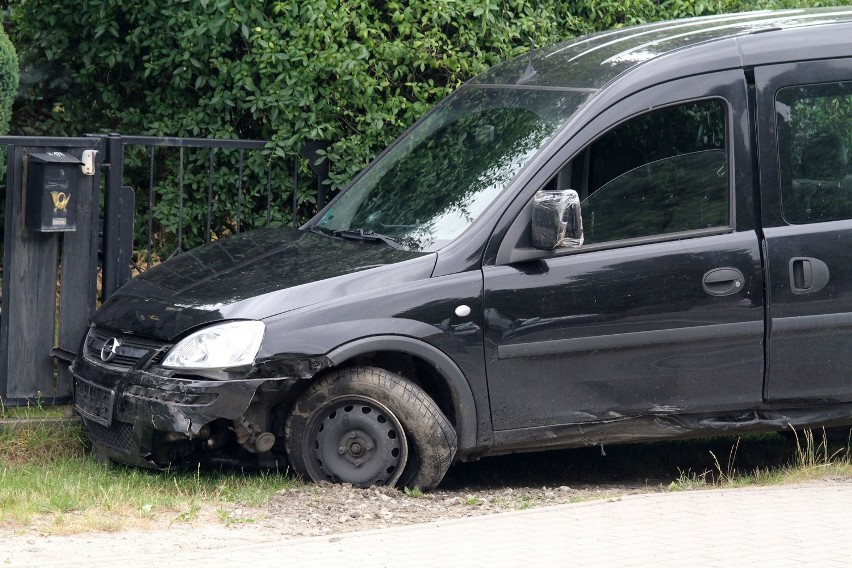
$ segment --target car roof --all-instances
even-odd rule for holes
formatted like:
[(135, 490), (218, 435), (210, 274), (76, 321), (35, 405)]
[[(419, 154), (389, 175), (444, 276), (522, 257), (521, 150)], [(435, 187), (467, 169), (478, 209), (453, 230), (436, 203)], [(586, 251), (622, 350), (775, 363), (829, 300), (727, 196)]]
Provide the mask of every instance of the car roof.
[[(806, 29), (852, 23), (852, 7), (751, 12), (685, 19), (634, 26), (591, 34), (535, 50), (531, 59), (528, 54), (496, 66), (473, 79), (470, 84), (515, 85), (531, 88), (551, 88), (597, 91), (624, 74), (641, 67), (650, 72), (654, 62), (675, 55), (688, 59), (702, 53), (702, 59), (717, 57), (720, 68), (742, 65), (744, 53), (734, 38), (766, 36), (748, 43), (754, 53), (762, 53), (765, 61), (767, 53), (777, 53), (779, 40), (784, 43), (784, 31)], [(789, 47), (799, 50), (809, 47), (800, 41)], [(845, 37), (852, 38), (852, 30), (845, 29)], [(761, 42), (772, 47), (761, 50)], [(534, 72), (527, 69), (531, 63)]]

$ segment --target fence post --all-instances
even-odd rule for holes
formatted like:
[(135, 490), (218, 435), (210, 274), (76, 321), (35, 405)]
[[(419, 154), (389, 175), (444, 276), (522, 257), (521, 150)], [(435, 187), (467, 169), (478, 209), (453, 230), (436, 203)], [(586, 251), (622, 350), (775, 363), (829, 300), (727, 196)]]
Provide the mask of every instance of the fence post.
[(329, 163), (327, 158), (323, 159), (321, 163), (317, 164), (321, 154), (319, 153), (327, 151), (330, 145), (328, 141), (309, 140), (305, 144), (299, 154), (303, 158), (307, 161), (310, 168), (316, 177), (317, 181), (317, 210), (321, 210), (327, 203), (327, 199), (328, 185), (325, 183), (328, 178), (329, 172)]
[[(99, 210), (99, 168), (103, 154), (103, 140), (48, 137), (1, 137), (0, 144), (8, 147), (4, 240), (2, 312), (0, 319), (0, 403), (7, 405), (26, 404), (39, 399), (48, 404), (63, 403), (71, 397), (71, 381), (66, 364), (57, 366), (53, 358), (68, 362), (82, 343), (95, 303), (97, 260), (97, 225)], [(77, 225), (75, 231), (53, 233), (30, 230), (25, 226), (28, 154), (61, 151), (82, 160), (85, 150), (97, 150), (91, 175), (81, 175), (76, 186), (70, 188), (70, 206), (75, 208)], [(61, 284), (57, 289), (57, 281), (61, 273)]]
[[(126, 198), (127, 188), (123, 188), (124, 145), (120, 134), (112, 133), (106, 136), (107, 158), (109, 168), (105, 181), (103, 234), (103, 261), (102, 296), (104, 301), (130, 279), (130, 262), (132, 258), (132, 229), (128, 233), (126, 229), (122, 230), (122, 225), (133, 224), (133, 209), (128, 211)], [(123, 234), (131, 236), (130, 242), (122, 238)]]

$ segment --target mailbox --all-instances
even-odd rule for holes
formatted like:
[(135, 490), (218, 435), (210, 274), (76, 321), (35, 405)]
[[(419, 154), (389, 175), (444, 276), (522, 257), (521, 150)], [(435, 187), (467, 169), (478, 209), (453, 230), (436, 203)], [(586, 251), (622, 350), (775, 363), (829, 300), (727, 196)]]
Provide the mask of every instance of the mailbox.
[(81, 171), (82, 160), (71, 155), (57, 151), (28, 154), (26, 164), (26, 227), (32, 231), (47, 232), (70, 231), (76, 230), (76, 202), (78, 198), (78, 177)]

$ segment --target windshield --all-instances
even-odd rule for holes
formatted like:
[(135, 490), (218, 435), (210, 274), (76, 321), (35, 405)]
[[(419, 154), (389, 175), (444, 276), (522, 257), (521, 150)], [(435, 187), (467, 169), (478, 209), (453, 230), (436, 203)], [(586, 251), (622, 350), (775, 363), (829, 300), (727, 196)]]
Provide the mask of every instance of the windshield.
[(468, 86), (460, 89), (409, 133), (335, 201), (315, 226), (328, 231), (360, 230), (385, 235), (409, 250), (431, 251), (439, 249), (454, 239), (472, 224), (543, 144), (581, 105), (590, 94), (585, 92), (500, 86)]

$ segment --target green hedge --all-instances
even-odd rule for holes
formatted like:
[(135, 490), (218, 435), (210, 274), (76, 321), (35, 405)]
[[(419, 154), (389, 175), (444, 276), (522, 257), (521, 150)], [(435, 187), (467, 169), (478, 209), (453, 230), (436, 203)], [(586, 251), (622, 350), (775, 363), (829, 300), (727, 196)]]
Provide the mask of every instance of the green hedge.
[(4, 31), (0, 27), (0, 135), (8, 133), (13, 101), (17, 91), (19, 79), (18, 68), (18, 59), (14, 47)]
[(744, 9), (753, 6), (781, 6), (790, 2), (628, 0), (624, 1), (428, 0), (412, 1), (310, 0), (257, 3), (253, 0), (189, 0), (165, 2), (146, 0), (84, 0), (72, 3), (52, 0), (16, 3), (10, 7), (14, 38), (37, 82), (28, 86), (30, 97), (15, 122), (16, 131), (36, 134), (81, 134), (95, 131), (274, 139), (280, 154), (291, 153), (307, 139), (335, 141), (332, 177), (336, 186), (342, 185), (397, 134), (464, 80), (498, 61), (526, 51), (534, 35), (540, 45), (599, 29), (648, 21)]
[[(8, 134), (13, 103), (18, 87), (19, 79), (17, 54), (13, 45), (1, 27), (0, 30), (0, 135)], [(0, 147), (0, 180), (5, 179), (6, 165), (6, 154), (5, 147)], [(2, 238), (2, 233), (4, 225), (5, 197), (5, 191), (4, 196), (0, 201), (0, 241)]]
[[(15, 133), (67, 135), (109, 131), (136, 134), (269, 139), (275, 142), (268, 152), (273, 156), (291, 156), (308, 140), (332, 141), (329, 156), (332, 189), (341, 187), (407, 126), (466, 79), (499, 61), (528, 51), (532, 37), (541, 45), (596, 30), (656, 20), (760, 8), (819, 4), (812, 1), (748, 0), (541, 0), (533, 3), (525, 0), (291, 0), (259, 2), (252, 0), (82, 0), (71, 3), (60, 0), (9, 3), (12, 33), (24, 63), (24, 98), (16, 109), (13, 126)], [(307, 216), (315, 190), (299, 192)]]

